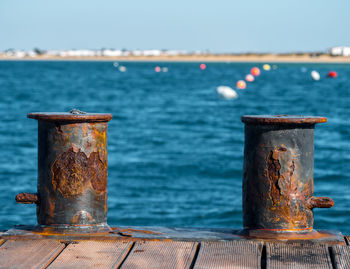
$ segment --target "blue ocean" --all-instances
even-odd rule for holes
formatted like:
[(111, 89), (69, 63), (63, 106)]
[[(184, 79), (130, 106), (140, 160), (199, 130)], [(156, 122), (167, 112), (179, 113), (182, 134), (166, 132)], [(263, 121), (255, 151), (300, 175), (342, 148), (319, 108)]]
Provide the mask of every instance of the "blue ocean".
[[(240, 119), (243, 114), (286, 114), (326, 116), (329, 122), (317, 125), (315, 132), (315, 154), (314, 187), (316, 196), (329, 196), (335, 200), (335, 206), (330, 209), (315, 209), (315, 229), (338, 229), (345, 234), (350, 234), (350, 114), (350, 64), (276, 64), (277, 69), (263, 72), (244, 90), (237, 90), (238, 98), (230, 100), (222, 99), (215, 89), (222, 84), (234, 88), (237, 81), (244, 78), (253, 66), (262, 67), (257, 63), (206, 63), (206, 70), (200, 70), (199, 63), (165, 62), (120, 62), (118, 68), (110, 61), (0, 61), (0, 149), (0, 230), (6, 230), (17, 224), (36, 224), (35, 205), (17, 205), (13, 197), (20, 192), (35, 192), (37, 181), (37, 121), (25, 118), (28, 112), (66, 112), (74, 108), (89, 112), (106, 112), (114, 114), (108, 130), (108, 221), (110, 225), (207, 227), (242, 228), (241, 196), (244, 134), (244, 126)], [(312, 81), (310, 74), (311, 70), (317, 70), (322, 78), (318, 81)], [(330, 70), (336, 71), (339, 77), (332, 79), (325, 77)], [(155, 72), (155, 66), (166, 67), (169, 72)], [(121, 65), (126, 67), (125, 73), (118, 69)]]

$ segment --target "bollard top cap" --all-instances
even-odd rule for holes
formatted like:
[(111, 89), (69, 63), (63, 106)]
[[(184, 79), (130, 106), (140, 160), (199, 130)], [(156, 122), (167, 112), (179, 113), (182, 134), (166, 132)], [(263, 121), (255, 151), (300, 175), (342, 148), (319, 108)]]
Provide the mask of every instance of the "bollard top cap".
[(69, 112), (36, 112), (27, 114), (27, 117), (41, 121), (60, 122), (82, 122), (80, 123), (87, 122), (107, 122), (111, 120), (112, 118), (112, 114), (108, 113), (87, 113), (77, 110), (72, 110)]
[(307, 125), (327, 122), (327, 118), (325, 117), (311, 116), (289, 115), (245, 115), (241, 118), (244, 123), (248, 124), (261, 125), (270, 125), (291, 124), (303, 124)]

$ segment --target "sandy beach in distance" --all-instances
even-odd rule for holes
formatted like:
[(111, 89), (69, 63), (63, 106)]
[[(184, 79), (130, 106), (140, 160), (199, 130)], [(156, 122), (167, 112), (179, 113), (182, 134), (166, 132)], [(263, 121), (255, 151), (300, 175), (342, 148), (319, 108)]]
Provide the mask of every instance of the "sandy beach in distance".
[(299, 55), (292, 55), (264, 54), (260, 55), (256, 54), (249, 55), (245, 54), (239, 55), (224, 55), (222, 54), (218, 55), (211, 54), (207, 55), (192, 55), (170, 56), (134, 56), (112, 57), (66, 57), (46, 56), (27, 57), (19, 58), (0, 55), (0, 60), (59, 60), (68, 60), (75, 61), (73, 60), (84, 61), (84, 60), (91, 61), (148, 61), (153, 62), (162, 61), (185, 62), (250, 62), (273, 63), (293, 62), (298, 63), (350, 63), (350, 57), (345, 57), (341, 56), (333, 57), (325, 54), (315, 57), (313, 57), (307, 54)]

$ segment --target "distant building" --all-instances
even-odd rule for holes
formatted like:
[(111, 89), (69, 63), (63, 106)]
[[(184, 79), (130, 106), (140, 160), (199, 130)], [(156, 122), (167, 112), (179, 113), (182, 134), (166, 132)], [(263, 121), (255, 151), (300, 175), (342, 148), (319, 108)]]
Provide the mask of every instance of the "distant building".
[(134, 50), (133, 52), (132, 50), (132, 55), (135, 56), (142, 56), (143, 55), (143, 51), (139, 50)]
[(25, 54), (30, 57), (35, 57), (39, 55), (34, 51), (32, 50), (30, 51), (29, 51)]
[(329, 52), (331, 56), (350, 56), (350, 47), (340, 46), (336, 47), (334, 47), (330, 48)]
[(71, 50), (65, 51), (65, 56), (74, 57), (90, 57), (95, 56), (95, 52), (91, 50), (87, 50), (81, 49), (83, 50)]
[(165, 53), (164, 54), (168, 56), (173, 56), (184, 55), (188, 54), (187, 51), (183, 50), (167, 50), (163, 52)]
[(17, 50), (7, 50), (6, 52), (6, 56), (20, 58), (22, 58), (26, 56), (26, 52), (25, 51)]
[(108, 57), (113, 57), (122, 56), (123, 52), (120, 50), (116, 50), (106, 49), (102, 51), (102, 55)]
[(129, 56), (130, 54), (130, 52), (125, 50), (106, 49), (102, 50), (102, 56), (108, 57), (112, 57)]
[(154, 49), (152, 50), (144, 50), (143, 53), (144, 56), (159, 56), (163, 53), (161, 52), (163, 51)]
[(56, 50), (49, 50), (47, 51), (46, 51), (45, 55), (48, 56), (60, 56), (60, 51)]

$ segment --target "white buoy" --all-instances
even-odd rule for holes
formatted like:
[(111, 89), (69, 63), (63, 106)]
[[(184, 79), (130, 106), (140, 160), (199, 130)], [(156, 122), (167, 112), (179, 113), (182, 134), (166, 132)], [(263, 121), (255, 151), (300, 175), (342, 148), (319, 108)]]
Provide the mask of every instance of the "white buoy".
[(312, 79), (316, 81), (320, 80), (320, 75), (317, 71), (313, 70), (312, 72), (311, 70), (311, 75)]
[(128, 69), (124, 66), (120, 66), (119, 69), (120, 72), (124, 72)]
[(255, 79), (253, 75), (249, 74), (248, 73), (245, 77), (245, 80), (248, 82), (253, 82)]
[(163, 67), (162, 70), (162, 72), (168, 72), (168, 68), (167, 67)]
[(218, 94), (220, 94), (223, 98), (228, 99), (234, 99), (238, 98), (238, 95), (236, 91), (230, 87), (228, 86), (221, 86), (217, 87), (217, 89)]
[(113, 65), (114, 67), (118, 67), (119, 65), (119, 63), (118, 62), (114, 62)]

